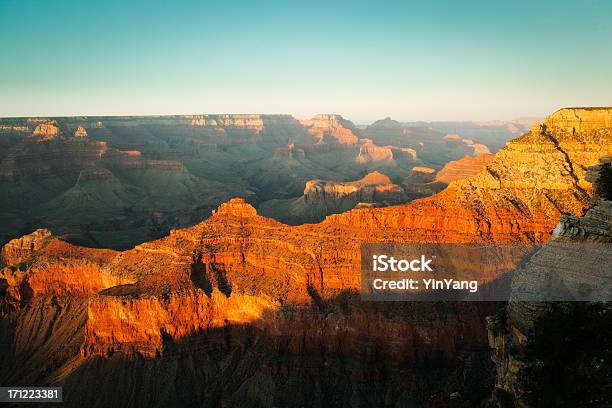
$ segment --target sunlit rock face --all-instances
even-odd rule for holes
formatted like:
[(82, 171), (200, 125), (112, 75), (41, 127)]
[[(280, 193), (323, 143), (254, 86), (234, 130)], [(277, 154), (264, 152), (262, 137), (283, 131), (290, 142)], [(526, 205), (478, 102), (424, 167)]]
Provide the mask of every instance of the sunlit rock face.
[(74, 132), (74, 137), (78, 138), (87, 137), (88, 134), (87, 133), (86, 129), (82, 126), (79, 125), (75, 131)]
[(391, 147), (386, 147), (376, 146), (370, 139), (365, 139), (360, 146), (358, 155), (355, 160), (358, 163), (385, 162), (389, 164), (393, 163), (393, 152)]
[(308, 130), (308, 131), (318, 143), (331, 139), (341, 144), (352, 144), (358, 141), (360, 132), (353, 123), (343, 118), (342, 116), (333, 114), (319, 114), (308, 120), (302, 120), (301, 122)]
[(567, 133), (595, 131), (601, 129), (612, 128), (612, 109), (608, 108), (564, 108), (547, 117), (544, 123), (548, 128), (554, 128)]
[[(425, 129), (399, 129), (398, 135), (394, 126), (372, 126), (372, 136), (339, 115), (329, 114), (318, 115), (309, 120), (300, 121), (289, 115), (268, 115), (221, 114), (216, 115), (30, 118), (0, 119), (0, 186), (5, 194), (0, 197), (0, 244), (40, 227), (51, 229), (59, 236), (75, 244), (123, 249), (163, 236), (171, 229), (195, 224), (209, 216), (211, 210), (232, 197), (242, 196), (258, 206), (274, 200), (277, 211), (265, 214), (290, 223), (317, 222), (327, 215), (351, 209), (353, 205), (332, 206), (306, 218), (299, 216), (284, 217), (288, 213), (294, 213), (293, 201), (302, 195), (305, 186), (310, 180), (355, 181), (374, 171), (380, 171), (403, 188), (412, 168), (418, 166), (438, 169), (451, 160), (473, 151), (472, 146), (444, 141), (440, 133)], [(435, 193), (436, 189), (426, 188), (404, 200), (399, 189), (394, 189), (380, 199), (367, 199), (354, 205), (374, 207), (398, 203)], [(284, 209), (277, 206), (284, 200)]]
[(435, 181), (446, 184), (449, 184), (454, 181), (471, 177), (475, 175), (492, 162), (494, 155), (485, 153), (486, 154), (479, 154), (475, 156), (465, 156), (459, 160), (449, 162), (439, 171), (435, 174)]
[(55, 121), (48, 121), (50, 122), (41, 123), (37, 125), (33, 132), (33, 135), (38, 137), (40, 141), (41, 140), (49, 140), (54, 138), (60, 136), (60, 130)]
[[(255, 401), (269, 401), (269, 405), (304, 405), (311, 400), (350, 399), (357, 405), (381, 405), (417, 401), (417, 406), (437, 394), (441, 404), (448, 403), (449, 382), (462, 389), (462, 381), (487, 387), (486, 375), (481, 379), (472, 371), (487, 372), (487, 339), (485, 316), (492, 314), (496, 304), (378, 304), (361, 302), (355, 291), (360, 287), (360, 245), (365, 242), (546, 242), (561, 213), (582, 216), (593, 195), (587, 169), (611, 149), (610, 128), (557, 134), (554, 127), (539, 128), (509, 143), (475, 176), (451, 182), (448, 188), (435, 196), (385, 208), (364, 208), (329, 216), (320, 223), (290, 226), (262, 216), (244, 199), (227, 200), (204, 220), (186, 228), (174, 228), (163, 238), (143, 243), (123, 252), (75, 246), (42, 231), (3, 248), (3, 267), (0, 277), (0, 300), (3, 329), (0, 333), (2, 343), (0, 377), (3, 383), (22, 384), (35, 377), (38, 383), (62, 385), (74, 391), (66, 403), (72, 406), (105, 406), (117, 401), (114, 396), (136, 388), (143, 398), (180, 390), (187, 400), (209, 405), (247, 405)], [(79, 188), (93, 181), (114, 185), (107, 171), (80, 172)], [(361, 179), (359, 188), (389, 184), (380, 173)], [(115, 392), (97, 400), (91, 400), (92, 391), (115, 384)], [(151, 373), (150, 379), (129, 375), (124, 373)], [(328, 190), (313, 188), (316, 197)], [(321, 377), (332, 385), (320, 386)], [(181, 404), (165, 400), (167, 407)]]
[(14, 239), (5, 244), (2, 248), (1, 257), (1, 261), (6, 264), (17, 264), (30, 257), (33, 253), (41, 248), (52, 236), (51, 231), (44, 229), (39, 229), (29, 234), (25, 235), (19, 238)]
[[(610, 353), (612, 323), (609, 302), (571, 302), (571, 297), (558, 290), (553, 293), (560, 301), (524, 301), (535, 293), (543, 292), (561, 282), (571, 282), (573, 288), (592, 287), (610, 279), (609, 252), (612, 241), (612, 203), (596, 195), (591, 206), (583, 216), (562, 215), (553, 232), (552, 239), (521, 268), (514, 275), (510, 301), (507, 307), (488, 319), (489, 343), (495, 350), (496, 386), (490, 400), (490, 406), (509, 406), (530, 407), (534, 406), (583, 405), (587, 401), (594, 406), (603, 405), (612, 397), (609, 387), (610, 367), (605, 363)], [(603, 166), (599, 165), (589, 169), (590, 179), (596, 185)], [(559, 388), (555, 384), (571, 382), (572, 388)], [(603, 157), (603, 163), (610, 163), (610, 157)], [(595, 290), (610, 290), (603, 285)]]
[(283, 222), (293, 225), (307, 223), (320, 222), (328, 215), (345, 212), (358, 206), (363, 207), (377, 207), (402, 203), (408, 200), (403, 188), (393, 183), (389, 177), (378, 171), (373, 171), (357, 181), (343, 182), (328, 180), (311, 180), (307, 182), (302, 196), (296, 199), (288, 200), (273, 200), (262, 203), (257, 210), (263, 215), (275, 218)]

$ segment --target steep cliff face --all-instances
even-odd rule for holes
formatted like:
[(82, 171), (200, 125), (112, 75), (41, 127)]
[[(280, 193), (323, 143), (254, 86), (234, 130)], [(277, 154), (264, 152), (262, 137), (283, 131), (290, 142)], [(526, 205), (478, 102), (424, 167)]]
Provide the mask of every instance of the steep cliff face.
[(41, 123), (34, 128), (33, 135), (37, 137), (37, 140), (50, 140), (60, 136), (60, 130), (57, 124), (57, 122), (53, 121)]
[(44, 140), (30, 139), (24, 139), (10, 149), (8, 153), (0, 163), (0, 181), (11, 181), (18, 182), (22, 180), (28, 181), (69, 174), (74, 171), (93, 166), (107, 150), (107, 143), (100, 141), (91, 141), (72, 138), (45, 138)]
[[(581, 215), (592, 195), (586, 167), (611, 150), (610, 129), (570, 133), (538, 128), (507, 145), (484, 170), (471, 178), (457, 181), (436, 196), (393, 207), (354, 210), (326, 218), (322, 223), (292, 227), (261, 216), (243, 199), (233, 199), (222, 205), (206, 220), (188, 228), (174, 229), (166, 237), (120, 252), (79, 247), (41, 233), (6, 247), (0, 285), (0, 297), (3, 329), (3, 360), (23, 361), (41, 383), (60, 384), (74, 391), (66, 396), (71, 405), (107, 406), (119, 390), (140, 389), (147, 401), (180, 405), (183, 400), (170, 401), (162, 396), (177, 390), (187, 400), (215, 406), (255, 404), (304, 407), (312, 399), (335, 406), (350, 399), (354, 405), (413, 404), (419, 406), (449, 403), (450, 391), (466, 388), (458, 378), (487, 387), (486, 381), (476, 379), (470, 371), (486, 353), (485, 317), (495, 305), (451, 304), (378, 304), (361, 302), (355, 294), (360, 285), (360, 244), (367, 242), (545, 242), (561, 212)], [(49, 326), (49, 335), (36, 341), (45, 356), (59, 349), (57, 342), (71, 339), (66, 352), (59, 353), (52, 364), (28, 365), (39, 359), (28, 359), (27, 333)], [(93, 401), (87, 390), (98, 389), (101, 377), (112, 384), (127, 372), (137, 373), (107, 397)], [(15, 375), (2, 366), (0, 381), (9, 378), (17, 384), (24, 384), (33, 377)], [(158, 382), (144, 373), (160, 374), (164, 380)]]
[(2, 247), (2, 259), (3, 267), (0, 271), (0, 296), (2, 300), (0, 310), (6, 311), (18, 308), (37, 298), (48, 295), (59, 296), (75, 296), (92, 295), (103, 289), (127, 282), (123, 279), (112, 275), (102, 265), (111, 260), (115, 254), (114, 251), (92, 249), (73, 246), (54, 237), (49, 230), (38, 230), (33, 233), (11, 241)]
[(32, 256), (34, 252), (38, 251), (40, 249), (51, 239), (52, 233), (46, 229), (39, 229), (29, 234), (25, 235), (19, 238), (11, 240), (2, 247), (0, 260), (4, 264), (8, 265), (21, 263)]
[[(372, 228), (376, 226), (425, 230), (424, 236), (444, 236), (448, 239), (456, 239), (467, 234), (480, 236), (493, 241), (520, 239), (526, 241), (546, 241), (559, 216), (566, 213), (581, 215), (590, 203), (591, 185), (585, 178), (587, 167), (598, 162), (599, 157), (610, 155), (612, 148), (612, 128), (601, 128), (592, 131), (572, 132), (544, 125), (510, 142), (496, 154), (492, 162), (473, 177), (453, 182), (442, 192), (434, 196), (415, 201), (408, 205), (385, 208), (375, 210), (361, 209), (328, 218), (324, 223), (330, 224), (357, 225)], [(584, 110), (585, 122), (592, 110)]]
[[(567, 302), (571, 298), (558, 289), (552, 293), (553, 297), (566, 302), (527, 301), (534, 294), (558, 286), (558, 282), (572, 282), (571, 287), (583, 290), (590, 287), (598, 291), (608, 291), (602, 300), (610, 299), (610, 246), (612, 242), (612, 201), (597, 200), (583, 217), (565, 215), (561, 217), (551, 239), (513, 278), (511, 299), (506, 309), (488, 319), (489, 341), (495, 352), (494, 360), (497, 372), (496, 388), (490, 401), (492, 407), (577, 406), (605, 406), (612, 396), (609, 386), (612, 376), (610, 361), (611, 330), (610, 304), (602, 302)], [(567, 285), (562, 285), (564, 291), (570, 290)]]
[(442, 190), (446, 186), (440, 182), (436, 182), (436, 171), (432, 168), (421, 166), (414, 166), (411, 170), (410, 174), (402, 181), (402, 185), (410, 198), (420, 198), (432, 195)]
[(377, 146), (369, 139), (364, 139), (361, 144), (359, 148), (359, 153), (355, 160), (358, 163), (387, 162), (385, 163), (392, 164), (393, 162), (393, 153), (391, 147), (385, 147)]
[(440, 182), (445, 184), (449, 184), (454, 181), (467, 178), (474, 176), (493, 161), (494, 155), (485, 153), (486, 154), (479, 154), (475, 156), (466, 156), (459, 160), (448, 162), (435, 176), (435, 181)]
[(307, 129), (317, 143), (320, 143), (329, 140), (342, 144), (352, 144), (358, 142), (360, 133), (353, 123), (343, 118), (342, 116), (333, 114), (319, 114), (308, 120), (302, 120), (301, 122)]
[[(461, 360), (477, 359), (487, 340), (482, 334), (482, 320), (491, 307), (479, 308), (458, 304), (432, 309), (426, 305), (363, 305), (349, 289), (358, 287), (358, 241), (331, 231), (290, 227), (257, 215), (255, 209), (243, 200), (235, 199), (221, 206), (207, 221), (188, 229), (174, 230), (168, 237), (122, 252), (80, 248), (46, 235), (49, 241), (19, 259), (29, 265), (23, 270), (15, 263), (2, 270), (8, 289), (0, 293), (5, 305), (10, 299), (13, 311), (5, 315), (7, 343), (12, 347), (28, 349), (21, 342), (29, 331), (53, 322), (50, 337), (41, 340), (41, 354), (59, 349), (55, 341), (70, 333), (81, 340), (77, 355), (57, 354), (53, 364), (45, 362), (25, 368), (42, 382), (60, 384), (73, 391), (66, 396), (70, 405), (80, 404), (96, 386), (87, 379), (96, 376), (98, 385), (102, 387), (139, 359), (137, 371), (152, 369), (156, 361), (174, 365), (206, 353), (222, 360), (231, 355), (236, 360), (220, 373), (216, 361), (200, 361), (186, 369), (192, 380), (209, 371), (224, 380), (216, 386), (204, 379), (200, 384), (208, 391), (193, 396), (190, 387), (178, 387), (193, 400), (216, 397), (242, 405), (260, 397), (290, 406), (301, 406), (311, 395), (322, 401), (337, 398), (378, 405), (385, 399), (419, 401), (448, 387), (447, 379), (455, 369), (463, 370)], [(238, 374), (241, 386), (253, 389), (246, 395), (226, 383)], [(334, 377), (334, 387), (322, 389), (310, 381)], [(436, 375), (419, 370), (419, 364), (441, 365)], [(19, 383), (25, 379), (2, 369), (0, 375)], [(182, 374), (158, 373), (175, 385)], [(263, 378), (276, 390), (254, 386)], [(381, 389), (381, 395), (367, 395), (372, 384)], [(31, 288), (27, 296), (17, 296), (19, 288)], [(152, 382), (142, 385), (149, 393), (156, 389)], [(43, 300), (58, 298), (52, 308)], [(92, 406), (102, 406), (109, 401), (92, 401)], [(131, 379), (117, 387), (133, 387)], [(21, 353), (16, 351), (11, 361), (19, 360)], [(289, 394), (297, 397), (292, 403), (287, 399)], [(85, 304), (86, 317), (79, 313)]]
[(408, 199), (402, 187), (395, 184), (385, 175), (376, 171), (368, 174), (361, 179), (351, 182), (340, 182), (328, 180), (310, 180), (306, 184), (302, 197), (291, 200), (273, 200), (262, 203), (257, 210), (262, 214), (293, 225), (297, 224), (319, 222), (328, 215), (347, 211), (360, 204), (371, 204), (372, 207), (376, 207), (406, 202)]
[(595, 131), (601, 129), (612, 128), (612, 110), (609, 108), (566, 108), (558, 111), (546, 118), (544, 124), (550, 128), (555, 128), (568, 133)]
[[(414, 165), (430, 165), (419, 159), (414, 148), (389, 144), (379, 145), (363, 139), (363, 132), (339, 115), (320, 115), (303, 123), (289, 115), (225, 115), (24, 118), (0, 118), (0, 187), (4, 193), (0, 198), (0, 244), (40, 227), (51, 229), (58, 235), (75, 244), (122, 249), (168, 234), (169, 229), (194, 224), (208, 216), (214, 207), (234, 196), (244, 197), (255, 203), (299, 197), (309, 180), (355, 180), (372, 171), (382, 171), (394, 180), (403, 179)], [(108, 178), (90, 179), (86, 184), (77, 182), (80, 174), (106, 174)], [(435, 145), (430, 151), (438, 166), (445, 163), (446, 152), (438, 157)], [(463, 150), (465, 146), (450, 147), (440, 140), (446, 151)]]
[(86, 130), (83, 126), (79, 125), (74, 132), (74, 137), (78, 138), (87, 137), (87, 135), (88, 135)]

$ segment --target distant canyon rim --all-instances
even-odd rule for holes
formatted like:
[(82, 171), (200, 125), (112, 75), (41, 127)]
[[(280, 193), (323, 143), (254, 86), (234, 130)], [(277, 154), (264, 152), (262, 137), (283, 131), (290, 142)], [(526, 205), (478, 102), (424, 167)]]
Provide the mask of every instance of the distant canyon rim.
[(0, 118), (0, 187), (3, 192), (0, 202), (0, 244), (38, 228), (48, 228), (67, 241), (88, 246), (124, 249), (167, 234), (171, 229), (196, 224), (209, 216), (214, 208), (233, 197), (243, 197), (263, 214), (292, 225), (319, 222), (329, 215), (361, 207), (377, 207), (404, 203), (442, 190), (450, 181), (475, 174), (507, 140), (528, 131), (532, 120), (485, 123), (470, 122), (400, 123), (387, 117), (361, 129), (339, 115), (321, 114), (307, 120), (299, 120), (289, 115), (226, 115), (104, 117)]
[[(487, 148), (486, 138), (469, 138), (462, 129), (439, 131), (433, 126), (414, 127), (385, 118), (361, 130), (338, 115), (321, 115), (301, 122), (289, 116), (237, 115), (206, 115), (190, 117), (4, 119), (1, 171), (3, 225), (7, 225), (0, 261), (0, 380), (12, 384), (48, 384), (64, 386), (67, 406), (183, 406), (428, 406), (548, 406), (559, 400), (580, 401), (583, 394), (600, 395), (608, 374), (603, 364), (601, 381), (584, 375), (587, 365), (607, 358), (605, 342), (595, 342), (579, 356), (549, 355), (551, 336), (563, 333), (571, 340), (576, 322), (607, 322), (603, 311), (563, 309), (550, 315), (550, 304), (449, 303), (364, 302), (358, 297), (361, 243), (546, 243), (542, 253), (551, 263), (522, 265), (521, 277), (534, 286), (558, 271), (559, 261), (571, 265), (578, 261), (558, 251), (555, 242), (612, 242), (610, 200), (597, 185), (612, 160), (612, 108), (565, 108), (507, 137), (503, 149)], [(579, 396), (566, 386), (551, 393), (537, 387), (578, 377)], [(552, 373), (538, 371), (541, 360), (561, 366)], [(586, 326), (593, 340), (607, 335), (606, 324), (598, 331)]]

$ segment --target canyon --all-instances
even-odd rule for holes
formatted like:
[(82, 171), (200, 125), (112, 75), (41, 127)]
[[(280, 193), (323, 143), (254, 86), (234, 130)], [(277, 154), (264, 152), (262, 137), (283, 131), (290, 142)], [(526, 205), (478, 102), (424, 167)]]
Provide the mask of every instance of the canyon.
[[(2, 162), (3, 183), (20, 183), (21, 195), (42, 179), (78, 171), (78, 178), (62, 196), (62, 207), (65, 223), (75, 201), (102, 203), (97, 211), (114, 211), (112, 202), (129, 202), (131, 188), (147, 189), (142, 179), (157, 183), (152, 194), (162, 204), (166, 193), (188, 204), (211, 209), (209, 216), (187, 227), (173, 227), (161, 238), (141, 242), (127, 250), (82, 247), (43, 223), (2, 246), (0, 281), (0, 379), (3, 384), (62, 384), (68, 406), (179, 406), (192, 403), (214, 406), (448, 406), (459, 403), (471, 407), (490, 397), (494, 385), (499, 395), (521, 395), (508, 369), (505, 330), (495, 331), (485, 317), (497, 314), (499, 303), (364, 302), (359, 299), (361, 243), (543, 243), (567, 234), (555, 227), (560, 217), (564, 223), (577, 223), (578, 217), (597, 218), (598, 208), (592, 208), (594, 192), (590, 167), (612, 153), (611, 108), (559, 110), (490, 157), (462, 158), (477, 151), (474, 145), (429, 129), (410, 129), (387, 122), (361, 130), (336, 117), (318, 116), (304, 124), (286, 116), (203, 116), (136, 119), (145, 124), (133, 127), (134, 118), (56, 121), (61, 135), (47, 127), (42, 134), (24, 136), (16, 129), (9, 132), (14, 141)], [(291, 226), (260, 214), (259, 208), (278, 214), (298, 202), (301, 212), (325, 202), (326, 209), (315, 213), (321, 222)], [(443, 191), (405, 203), (401, 184), (408, 177), (418, 177), (423, 184), (435, 182), (439, 170)], [(191, 197), (209, 165), (226, 181), (214, 207), (209, 193)], [(94, 160), (57, 162), (54, 142), (69, 144), (69, 151), (86, 151)], [(519, 325), (525, 313), (510, 301), (507, 320), (497, 317), (498, 325)], [(224, 166), (213, 159), (233, 150), (249, 159)], [(107, 185), (97, 199), (86, 185), (91, 182)], [(237, 190), (248, 189), (259, 201), (226, 188), (234, 179)], [(80, 125), (88, 132), (77, 141), (63, 135), (75, 135)], [(391, 152), (393, 160), (369, 146), (373, 143)], [(496, 367), (490, 362), (489, 342), (495, 347)], [(172, 137), (191, 128), (191, 140)], [(165, 139), (154, 136), (160, 123), (164, 123)], [(185, 146), (203, 146), (193, 158)], [(52, 171), (33, 165), (43, 157)], [(275, 209), (270, 200), (292, 200)], [(155, 155), (163, 141), (164, 158)], [(302, 129), (297, 137), (285, 129)], [(232, 178), (232, 168), (245, 177)], [(130, 211), (141, 212), (137, 201)], [(11, 129), (29, 124), (14, 122)], [(26, 227), (41, 221), (34, 217)]]
[[(493, 359), (496, 367), (496, 384), (489, 401), (490, 407), (575, 406), (603, 406), (612, 398), (609, 385), (612, 377), (610, 362), (610, 300), (612, 296), (610, 281), (612, 230), (612, 200), (610, 179), (612, 156), (602, 157), (601, 162), (590, 168), (588, 179), (602, 191), (596, 189), (591, 207), (583, 216), (563, 215), (554, 230), (551, 239), (518, 270), (513, 278), (510, 302), (496, 314), (487, 318), (490, 345), (495, 351)], [(600, 182), (607, 171), (607, 182)], [(585, 290), (591, 291), (588, 296), (584, 296)]]
[[(289, 115), (226, 115), (209, 115), (118, 117), (0, 118), (0, 187), (3, 193), (0, 199), (0, 244), (38, 228), (47, 228), (63, 239), (78, 245), (124, 249), (166, 235), (171, 229), (193, 225), (205, 219), (217, 206), (233, 197), (242, 197), (255, 206), (278, 208), (279, 203), (285, 203), (277, 218), (295, 223), (320, 221), (326, 215), (350, 209), (349, 200), (339, 207), (314, 202), (312, 208), (305, 209), (309, 216), (283, 217), (293, 211), (289, 206), (301, 197), (308, 183), (315, 179), (342, 183), (356, 182), (371, 172), (379, 171), (404, 190), (403, 181), (415, 165), (440, 169), (449, 161), (477, 153), (478, 147), (444, 139), (444, 133), (419, 128), (407, 129), (410, 133), (394, 135), (370, 135), (339, 115), (330, 114), (318, 115), (308, 120), (299, 120)], [(414, 199), (399, 192), (394, 200), (374, 200), (376, 205), (386, 205)], [(435, 157), (433, 164), (419, 155)]]

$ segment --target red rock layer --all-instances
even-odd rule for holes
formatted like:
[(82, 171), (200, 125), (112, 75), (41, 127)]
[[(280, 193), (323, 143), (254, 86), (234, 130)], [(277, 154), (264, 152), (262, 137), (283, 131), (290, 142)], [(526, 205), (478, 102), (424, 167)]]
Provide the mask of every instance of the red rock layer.
[(436, 175), (435, 180), (442, 183), (449, 184), (454, 181), (474, 176), (486, 166), (492, 162), (494, 155), (490, 154), (482, 154), (475, 156), (465, 156), (461, 159), (447, 163)]
[[(207, 220), (193, 227), (173, 231), (165, 238), (140, 245), (129, 251), (119, 252), (79, 248), (54, 239), (25, 251), (7, 248), (9, 266), (2, 271), (5, 281), (4, 298), (17, 303), (25, 299), (21, 287), (30, 287), (32, 297), (47, 294), (97, 294), (89, 299), (83, 355), (107, 355), (117, 351), (153, 356), (164, 352), (167, 346), (216, 327), (245, 324), (253, 325), (273, 335), (287, 336), (289, 343), (319, 341), (323, 350), (361, 347), (357, 339), (369, 339), (393, 358), (409, 358), (420, 343), (429, 352), (451, 353), (461, 344), (484, 345), (485, 337), (475, 320), (452, 326), (445, 323), (445, 314), (422, 321), (404, 316), (397, 322), (364, 305), (355, 306), (349, 318), (343, 315), (295, 318), (282, 313), (285, 308), (310, 306), (318, 309), (322, 315), (340, 299), (343, 290), (359, 288), (360, 244), (368, 242), (544, 242), (561, 213), (581, 214), (589, 199), (590, 185), (585, 179), (585, 169), (612, 148), (612, 132), (609, 128), (586, 132), (556, 133), (545, 129), (531, 132), (508, 144), (485, 169), (472, 178), (454, 182), (440, 194), (405, 205), (375, 209), (360, 209), (329, 217), (319, 224), (291, 227), (257, 215), (255, 209), (239, 198), (224, 204)], [(27, 270), (18, 273), (15, 260), (28, 262)]]

